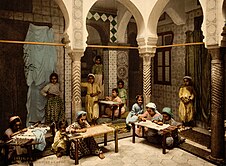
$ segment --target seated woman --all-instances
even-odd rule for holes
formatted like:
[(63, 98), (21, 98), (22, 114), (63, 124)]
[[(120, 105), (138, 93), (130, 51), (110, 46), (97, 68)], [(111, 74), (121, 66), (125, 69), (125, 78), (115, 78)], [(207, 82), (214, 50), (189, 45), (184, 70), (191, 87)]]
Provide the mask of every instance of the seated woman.
[[(3, 138), (5, 142), (6, 142), (12, 139), (12, 137), (20, 133), (28, 131), (26, 130), (28, 129), (24, 129), (20, 130), (20, 128), (22, 124), (21, 120), (19, 116), (12, 116), (11, 118), (10, 116), (9, 123), (9, 127), (5, 132)], [(24, 148), (22, 148), (18, 146), (9, 146), (8, 160), (11, 161), (13, 160), (14, 156), (19, 155), (21, 154), (26, 153), (26, 149)]]
[[(105, 116), (103, 117), (111, 117), (112, 115), (112, 111), (114, 111), (114, 117), (119, 117), (119, 108), (120, 104), (123, 104), (121, 99), (118, 95), (119, 93), (117, 88), (113, 88), (115, 89), (112, 89), (112, 96), (106, 97), (106, 100), (109, 101), (117, 102), (119, 103), (118, 105), (114, 105), (111, 107), (106, 107), (105, 110)], [(124, 106), (122, 106), (121, 109), (121, 115), (125, 113), (125, 111), (126, 111)]]
[[(160, 113), (158, 112), (155, 104), (150, 102), (146, 106), (146, 112), (140, 115), (138, 115), (138, 119), (141, 121), (144, 121), (149, 120), (153, 122), (156, 122), (162, 120), (162, 117)], [(149, 142), (153, 143), (157, 143), (159, 142), (159, 138), (158, 131), (156, 130), (145, 127), (144, 130), (144, 135)], [(135, 132), (137, 135), (141, 137), (143, 135), (142, 130), (143, 129), (139, 126), (140, 127), (136, 128)]]
[[(79, 139), (78, 144), (78, 157), (80, 158), (87, 155), (91, 155), (90, 154), (99, 156), (100, 159), (104, 159), (105, 157), (103, 153), (100, 149), (98, 145), (94, 139), (93, 137), (89, 137), (84, 139)], [(90, 126), (86, 119), (87, 119), (87, 113), (83, 111), (79, 111), (78, 113), (77, 111), (77, 118), (76, 122), (73, 123), (66, 128), (66, 131), (72, 133), (81, 133), (86, 132), (86, 128)], [(75, 149), (75, 145), (72, 141), (70, 152), (70, 156), (73, 160), (74, 159)]]
[(63, 156), (67, 152), (68, 138), (66, 134), (66, 129), (67, 125), (65, 124), (68, 124), (64, 121), (60, 121), (59, 124), (58, 130), (55, 135), (53, 144), (52, 145), (52, 152), (53, 150), (55, 154), (56, 152), (56, 156), (59, 157)]

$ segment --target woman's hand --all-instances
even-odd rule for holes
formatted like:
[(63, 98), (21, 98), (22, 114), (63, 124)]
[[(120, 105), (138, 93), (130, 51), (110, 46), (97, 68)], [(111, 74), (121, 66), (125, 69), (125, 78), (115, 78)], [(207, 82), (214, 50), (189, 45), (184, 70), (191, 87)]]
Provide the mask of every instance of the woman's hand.
[(84, 128), (83, 129), (79, 129), (75, 130), (79, 133), (79, 132), (82, 133), (86, 132), (88, 130)]
[(97, 95), (96, 93), (91, 93), (90, 96), (93, 97)]
[(146, 119), (146, 118), (139, 116), (138, 117), (139, 122), (140, 121), (144, 121), (145, 123)]
[(47, 98), (55, 97), (56, 95), (55, 94), (47, 93)]
[(106, 95), (105, 100), (109, 101), (110, 99), (111, 98), (107, 96)]

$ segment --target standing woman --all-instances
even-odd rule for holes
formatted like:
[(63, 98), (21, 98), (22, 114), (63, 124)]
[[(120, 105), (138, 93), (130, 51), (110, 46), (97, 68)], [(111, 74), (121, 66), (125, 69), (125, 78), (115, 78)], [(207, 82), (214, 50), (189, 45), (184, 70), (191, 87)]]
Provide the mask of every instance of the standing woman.
[(52, 123), (53, 122), (57, 124), (57, 127), (60, 121), (64, 121), (65, 119), (65, 114), (64, 105), (62, 100), (60, 96), (60, 86), (58, 82), (58, 76), (56, 73), (52, 73), (50, 76), (50, 83), (49, 83), (41, 90), (41, 94), (47, 98), (47, 103), (45, 107), (45, 123), (48, 124)]
[(81, 86), (87, 88), (87, 92), (85, 102), (85, 106), (87, 113), (87, 118), (88, 122), (93, 123), (91, 124), (96, 124), (96, 121), (99, 117), (99, 113), (98, 96), (101, 92), (101, 91), (97, 83), (95, 83), (95, 78), (94, 74), (89, 74), (88, 77), (88, 82), (81, 83)]
[(184, 84), (180, 87), (179, 94), (180, 101), (179, 110), (179, 116), (182, 122), (183, 126), (187, 127), (187, 126), (191, 127), (192, 126), (191, 122), (192, 123), (194, 116), (194, 112), (195, 112), (193, 104), (194, 102), (195, 95), (195, 91), (192, 85), (192, 78), (190, 76), (186, 76), (183, 78)]

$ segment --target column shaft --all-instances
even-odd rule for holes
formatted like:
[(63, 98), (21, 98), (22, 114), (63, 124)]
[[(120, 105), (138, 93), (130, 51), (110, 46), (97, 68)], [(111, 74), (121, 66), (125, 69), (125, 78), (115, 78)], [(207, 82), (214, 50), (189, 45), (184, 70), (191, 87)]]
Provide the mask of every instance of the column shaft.
[(143, 59), (143, 89), (144, 105), (145, 105), (150, 102), (152, 93), (152, 76), (151, 59), (151, 54), (145, 54), (143, 57), (142, 55)]
[(83, 51), (79, 50), (77, 51), (73, 51), (70, 55), (72, 59), (72, 92), (72, 113), (71, 111), (72, 117), (72, 121), (73, 123), (76, 119), (76, 112), (80, 111), (81, 109), (82, 102), (81, 99), (81, 61), (81, 57), (83, 53)]
[(223, 100), (224, 86), (223, 81), (224, 83), (223, 76), (223, 69), (222, 56), (220, 52), (220, 48), (216, 48), (212, 49), (209, 49), (212, 58), (211, 63), (211, 114), (211, 158), (216, 159), (223, 159), (224, 157), (224, 115), (223, 110), (224, 112), (223, 105)]

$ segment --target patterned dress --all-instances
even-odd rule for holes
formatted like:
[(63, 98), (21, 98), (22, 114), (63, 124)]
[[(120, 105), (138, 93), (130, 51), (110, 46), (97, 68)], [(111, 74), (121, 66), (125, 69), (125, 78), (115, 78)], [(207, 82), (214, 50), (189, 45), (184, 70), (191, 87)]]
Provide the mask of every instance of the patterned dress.
[[(95, 137), (90, 137), (83, 139), (79, 139), (78, 144), (78, 157), (80, 158), (84, 156), (90, 155), (90, 154), (94, 155), (98, 155), (102, 152), (99, 147), (94, 138)], [(90, 126), (87, 121), (85, 123), (81, 125), (77, 122), (75, 122), (67, 127), (66, 131), (69, 132), (71, 132), (72, 129), (81, 129), (85, 128), (90, 127)], [(75, 145), (72, 141), (72, 143), (70, 147), (70, 157), (73, 159), (75, 159), (75, 155), (74, 157), (75, 151)]]
[(49, 83), (41, 90), (41, 93), (43, 96), (47, 96), (49, 94), (47, 93), (55, 95), (52, 97), (48, 98), (47, 103), (45, 107), (45, 123), (47, 124), (51, 124), (49, 123), (56, 122), (54, 123), (58, 124), (58, 122), (65, 120), (65, 115), (64, 104), (60, 96), (60, 92), (59, 83), (53, 84), (54, 83)]

